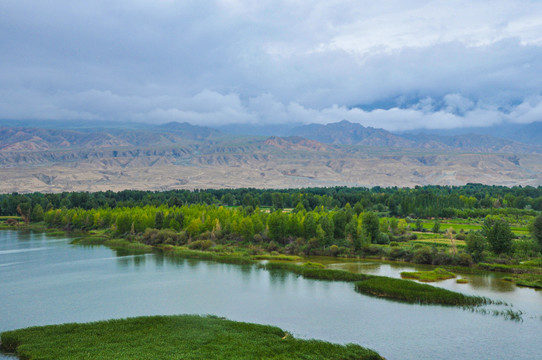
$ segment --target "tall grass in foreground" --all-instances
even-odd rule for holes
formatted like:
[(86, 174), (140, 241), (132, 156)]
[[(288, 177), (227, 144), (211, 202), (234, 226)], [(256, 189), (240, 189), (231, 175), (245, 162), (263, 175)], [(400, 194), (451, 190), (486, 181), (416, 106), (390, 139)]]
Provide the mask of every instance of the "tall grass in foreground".
[(6, 332), (1, 335), (3, 350), (15, 353), (22, 359), (58, 360), (73, 359), (157, 360), (192, 359), (360, 359), (364, 360), (383, 359), (375, 352), (353, 344), (341, 345), (315, 340), (304, 340), (296, 339), (277, 327), (237, 322), (210, 316), (204, 317), (193, 315), (180, 315), (176, 316), (157, 316), (105, 321), (85, 324), (70, 324), (36, 327)]

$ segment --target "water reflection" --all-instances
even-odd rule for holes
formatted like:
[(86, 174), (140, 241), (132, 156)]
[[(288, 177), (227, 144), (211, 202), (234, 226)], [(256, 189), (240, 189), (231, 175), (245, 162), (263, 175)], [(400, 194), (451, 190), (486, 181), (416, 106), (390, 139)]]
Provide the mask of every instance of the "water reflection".
[[(236, 320), (275, 325), (290, 331), (297, 337), (316, 338), (343, 343), (356, 343), (376, 349), (387, 359), (456, 359), (491, 358), (542, 359), (539, 343), (542, 323), (539, 319), (542, 300), (540, 293), (529, 289), (518, 289), (494, 276), (464, 275), (472, 281), (464, 286), (451, 279), (436, 285), (471, 294), (505, 298), (517, 309), (530, 311), (522, 324), (449, 307), (412, 305), (381, 300), (356, 293), (351, 283), (308, 280), (283, 271), (267, 271), (251, 265), (242, 266), (171, 257), (156, 253), (144, 255), (114, 251), (105, 247), (76, 247), (53, 239), (49, 244), (40, 234), (29, 240), (19, 241), (18, 233), (11, 234), (11, 238), (0, 232), (0, 245), (3, 250), (47, 247), (47, 251), (33, 251), (11, 254), (2, 261), (16, 264), (0, 269), (0, 331), (21, 327), (66, 322), (81, 322), (146, 315), (190, 313), (214, 314)], [(399, 276), (399, 272), (429, 268), (425, 267), (365, 261), (343, 261), (339, 259), (328, 259), (331, 267), (353, 271)]]
[(119, 256), (117, 253), (117, 265), (121, 268), (130, 268), (137, 269), (143, 267), (145, 264), (147, 255), (142, 254), (138, 255), (127, 255)]
[[(435, 266), (401, 263), (393, 263), (366, 261), (358, 262), (332, 263), (327, 265), (327, 268), (350, 271), (356, 273), (362, 273), (397, 278), (401, 277), (401, 272), (422, 271), (433, 270)], [(495, 274), (491, 273), (485, 274), (463, 274), (458, 273), (459, 277), (467, 278), (469, 280), (468, 287), (472, 290), (482, 290), (485, 292), (496, 293), (500, 294), (517, 292), (521, 289), (511, 282), (503, 280), (503, 274)], [(447, 288), (456, 291), (462, 291), (462, 288), (458, 288), (457, 285), (462, 285), (465, 289), (465, 284), (456, 284), (455, 279), (432, 283), (432, 285)]]

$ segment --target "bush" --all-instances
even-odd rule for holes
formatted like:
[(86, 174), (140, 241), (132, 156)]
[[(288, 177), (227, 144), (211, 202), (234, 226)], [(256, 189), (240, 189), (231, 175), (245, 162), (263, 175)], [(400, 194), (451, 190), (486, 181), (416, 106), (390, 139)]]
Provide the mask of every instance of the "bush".
[(189, 246), (188, 247), (193, 250), (200, 250), (204, 251), (209, 249), (215, 245), (216, 244), (212, 241), (210, 240), (196, 240), (187, 245)]
[(336, 257), (338, 255), (339, 251), (339, 247), (336, 245), (331, 245), (328, 250), (330, 255), (334, 257)]
[(379, 244), (388, 244), (390, 243), (390, 239), (388, 235), (384, 233), (379, 233), (378, 238), (377, 236), (376, 243)]
[(456, 263), (456, 257), (451, 254), (440, 251), (440, 252), (437, 253), (433, 255), (432, 264), (435, 265), (455, 265)]
[(160, 230), (147, 228), (141, 236), (142, 242), (148, 245), (168, 244), (171, 245), (185, 245), (187, 238), (185, 232), (178, 233), (174, 231), (169, 229)]
[(459, 265), (468, 267), (472, 265), (474, 262), (471, 256), (472, 255), (470, 255), (466, 253), (460, 253), (458, 257), (458, 263)]
[(392, 249), (391, 247), (390, 253), (389, 255), (391, 259), (396, 260), (403, 258), (406, 254), (407, 256), (407, 250), (401, 247), (393, 247)]
[(432, 264), (433, 260), (433, 254), (431, 248), (427, 247), (428, 246), (424, 246), (419, 249), (415, 251), (413, 258), (413, 262), (419, 264)]

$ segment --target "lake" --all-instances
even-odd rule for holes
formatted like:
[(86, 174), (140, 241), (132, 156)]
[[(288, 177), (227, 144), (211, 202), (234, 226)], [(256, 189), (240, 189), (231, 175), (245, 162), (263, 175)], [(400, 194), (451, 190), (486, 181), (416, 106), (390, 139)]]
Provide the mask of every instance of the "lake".
[[(540, 339), (542, 332), (542, 293), (528, 288), (519, 288), (500, 279), (498, 275), (464, 275), (472, 281), (468, 284), (456, 284), (453, 279), (435, 285), (470, 294), (486, 296), (513, 304), (513, 309), (525, 311), (522, 323), (451, 307), (410, 305), (356, 294), (353, 284), (301, 279), (292, 274), (268, 272), (251, 265), (244, 266), (166, 257), (159, 253), (138, 255), (115, 251), (103, 246), (71, 246), (69, 237), (54, 238), (41, 233), (0, 231), (0, 331), (36, 325), (91, 321), (147, 315), (187, 314), (213, 314), (235, 320), (279, 326), (301, 338), (314, 338), (341, 343), (356, 343), (375, 350), (388, 359), (531, 359), (542, 358)], [(329, 267), (398, 277), (400, 271), (411, 270), (414, 266), (368, 262), (338, 262)], [(496, 305), (487, 309), (503, 309)]]

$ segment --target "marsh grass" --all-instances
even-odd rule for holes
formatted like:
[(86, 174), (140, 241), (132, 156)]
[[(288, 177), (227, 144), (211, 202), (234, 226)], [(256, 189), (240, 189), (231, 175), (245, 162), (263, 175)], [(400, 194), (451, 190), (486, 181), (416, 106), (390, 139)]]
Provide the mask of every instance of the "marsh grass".
[(458, 306), (466, 307), (484, 305), (494, 303), (489, 299), (484, 297), (470, 296), (448, 290), (414, 282), (409, 280), (396, 279), (383, 277), (373, 277), (362, 281), (356, 282), (355, 287), (356, 291), (364, 294), (403, 302), (421, 304), (432, 304)]
[(167, 245), (159, 246), (165, 255), (196, 259), (207, 260), (223, 263), (236, 264), (253, 264), (257, 262), (250, 257), (251, 256), (245, 254), (225, 253), (219, 253), (215, 252), (205, 251), (192, 250), (184, 247)]
[(365, 360), (382, 358), (375, 352), (353, 344), (339, 345), (321, 341), (296, 339), (281, 329), (276, 327), (232, 321), (212, 316), (180, 315), (176, 316), (157, 316), (105, 321), (83, 324), (68, 324), (37, 327), (5, 332), (1, 336), (3, 350), (15, 353), (22, 359), (60, 360), (75, 359), (113, 359), (117, 360), (148, 359), (156, 360), (185, 359), (361, 359)]
[(519, 286), (529, 287), (537, 289), (542, 289), (542, 275), (536, 274), (513, 274), (515, 275), (504, 277), (503, 279), (514, 283)]
[(288, 261), (300, 261), (303, 259), (299, 256), (289, 255), (278, 254), (280, 255), (265, 254), (263, 255), (255, 255), (251, 256), (253, 259), (258, 260), (269, 260)]
[(448, 290), (414, 282), (409, 280), (396, 279), (380, 276), (353, 273), (339, 270), (324, 269), (301, 265), (271, 262), (266, 264), (260, 264), (259, 266), (270, 271), (288, 271), (309, 279), (355, 282), (355, 288), (359, 293), (397, 301), (418, 304), (450, 305), (455, 306), (475, 306), (496, 303), (485, 297), (470, 296)]
[(134, 252), (143, 253), (152, 252), (154, 248), (152, 246), (143, 244), (138, 242), (134, 242), (123, 239), (109, 239), (111, 240), (106, 240), (103, 244), (113, 249), (118, 250), (126, 250)]
[(348, 271), (327, 269), (316, 266), (309, 266), (285, 263), (270, 262), (265, 264), (259, 264), (260, 267), (269, 271), (288, 271), (306, 278), (310, 279), (334, 281), (343, 281), (350, 282), (363, 280), (372, 276), (370, 275), (353, 273)]
[(70, 244), (83, 245), (103, 245), (107, 242), (107, 238), (98, 236), (86, 236), (88, 237), (77, 238), (71, 241)]
[(442, 268), (437, 268), (430, 271), (408, 272), (401, 272), (401, 277), (405, 279), (412, 279), (417, 280), (423, 282), (433, 282), (445, 280), (457, 277), (455, 274), (446, 270)]

